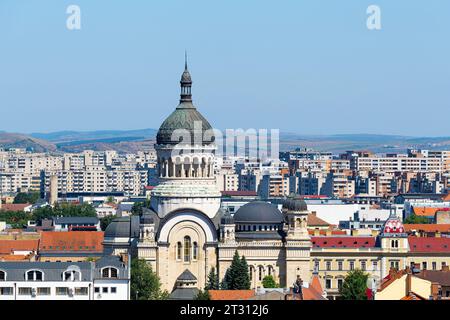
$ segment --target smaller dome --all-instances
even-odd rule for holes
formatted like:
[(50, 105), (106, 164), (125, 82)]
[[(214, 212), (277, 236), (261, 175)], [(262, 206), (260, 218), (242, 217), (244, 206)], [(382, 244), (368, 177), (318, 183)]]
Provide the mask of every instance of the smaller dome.
[(403, 224), (398, 217), (394, 216), (391, 215), (385, 223), (383, 227), (383, 233), (386, 234), (401, 234), (405, 233), (405, 230)]
[(247, 223), (251, 222), (262, 223), (283, 223), (284, 219), (284, 215), (273, 205), (269, 203), (261, 201), (254, 201), (244, 205), (238, 209), (234, 216), (234, 221), (237, 223)]
[(287, 210), (290, 211), (306, 211), (308, 210), (307, 205), (304, 199), (299, 197), (295, 198), (293, 197), (289, 197), (291, 198), (287, 198), (284, 202), (282, 208)]

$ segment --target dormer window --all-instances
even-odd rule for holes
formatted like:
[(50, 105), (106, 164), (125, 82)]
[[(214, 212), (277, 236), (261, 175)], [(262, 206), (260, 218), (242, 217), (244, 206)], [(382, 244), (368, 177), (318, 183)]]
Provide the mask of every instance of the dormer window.
[(43, 272), (38, 270), (31, 270), (26, 272), (26, 280), (29, 281), (43, 281)]
[(63, 273), (63, 280), (66, 281), (80, 281), (81, 279), (81, 275), (79, 271), (75, 270), (68, 270)]
[(113, 267), (107, 267), (102, 269), (102, 277), (105, 278), (117, 278), (118, 276), (118, 269)]

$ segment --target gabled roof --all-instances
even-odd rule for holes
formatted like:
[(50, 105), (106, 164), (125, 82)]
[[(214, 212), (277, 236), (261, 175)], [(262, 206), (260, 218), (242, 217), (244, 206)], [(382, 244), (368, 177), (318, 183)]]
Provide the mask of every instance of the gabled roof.
[(32, 205), (30, 203), (26, 203), (24, 204), (2, 204), (2, 209), (1, 207), (0, 211), (24, 211), (24, 209)]
[(185, 269), (180, 275), (179, 277), (178, 275), (177, 281), (197, 281), (197, 278), (187, 269)]
[(40, 252), (74, 252), (72, 251), (81, 252), (103, 252), (103, 247), (102, 243), (104, 238), (104, 233), (100, 231), (69, 231), (65, 232), (45, 231), (41, 233), (41, 239), (39, 245)]
[(310, 213), (307, 217), (307, 225), (310, 226), (321, 226), (326, 227), (330, 226), (330, 224), (322, 219), (318, 217), (314, 214)]
[(366, 248), (375, 247), (376, 241), (376, 237), (352, 236), (317, 236), (315, 237), (311, 237), (312, 245), (313, 248)]
[(445, 252), (450, 253), (450, 238), (438, 237), (421, 237), (409, 236), (408, 239), (410, 250), (410, 252)]
[(252, 297), (256, 295), (255, 294), (254, 290), (209, 290), (210, 298), (212, 300), (247, 300)]

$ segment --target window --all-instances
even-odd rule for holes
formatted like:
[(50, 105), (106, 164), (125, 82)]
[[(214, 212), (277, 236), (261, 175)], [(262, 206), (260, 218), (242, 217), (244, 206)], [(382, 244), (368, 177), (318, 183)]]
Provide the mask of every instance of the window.
[(32, 288), (28, 287), (23, 287), (19, 288), (18, 294), (21, 295), (31, 295), (32, 291)]
[(318, 271), (319, 270), (320, 262), (319, 260), (315, 260), (315, 264), (314, 269)]
[(361, 261), (361, 269), (362, 271), (366, 271), (366, 261)]
[(343, 285), (343, 279), (338, 279), (337, 282), (338, 288), (340, 291)]
[(377, 271), (377, 265), (378, 267), (377, 261), (372, 261), (372, 267), (373, 271)]
[(115, 294), (117, 292), (117, 288), (115, 287), (111, 287), (111, 293)]
[[(79, 287), (75, 288), (75, 295), (88, 295), (88, 288), (86, 287)], [(99, 288), (94, 288), (97, 289)]]
[(435, 261), (433, 261), (432, 264), (432, 269), (435, 270), (437, 269), (437, 265)]
[(5, 272), (0, 270), (0, 281), (5, 281), (6, 279), (6, 273)]
[(350, 267), (350, 270), (354, 270), (354, 261), (350, 261), (349, 263)]
[(331, 261), (326, 261), (326, 269), (327, 271), (331, 271)]
[(69, 291), (67, 287), (56, 287), (56, 295), (60, 296), (67, 295), (68, 295), (68, 291)]
[(254, 268), (255, 267), (251, 266), (249, 268), (249, 278), (251, 282), (253, 280), (253, 276)]
[(94, 289), (94, 293), (99, 293), (100, 292), (100, 288), (99, 287), (95, 287)]
[(118, 276), (118, 269), (116, 268), (111, 267), (107, 267), (103, 269), (102, 270), (102, 277), (105, 278), (117, 278)]
[(43, 279), (43, 273), (41, 271), (37, 270), (31, 270), (26, 273), (26, 280), (29, 281), (42, 281)]
[(108, 287), (103, 287), (102, 289), (102, 293), (108, 293)]
[(325, 283), (326, 289), (330, 289), (332, 285), (332, 280), (330, 279), (326, 279)]
[(338, 270), (341, 271), (343, 270), (343, 262), (342, 261), (338, 261)]
[(427, 269), (427, 262), (422, 262), (422, 269), (425, 270)]
[(395, 261), (390, 261), (390, 267), (394, 269), (399, 270), (399, 261), (397, 261), (393, 260)]
[(50, 287), (39, 287), (41, 288), (37, 288), (37, 295), (50, 295), (50, 289), (51, 291)]
[(0, 287), (0, 295), (13, 295), (13, 287)]
[(75, 270), (68, 270), (70, 271), (65, 271), (63, 274), (63, 280), (66, 281), (80, 281), (81, 277), (79, 272)]
[(197, 260), (198, 258), (198, 246), (197, 242), (194, 242), (193, 245), (193, 260)]
[(176, 250), (176, 254), (177, 260), (181, 260), (182, 258), (181, 259), (182, 251), (182, 246), (181, 242), (178, 242), (177, 245)]
[(259, 281), (262, 281), (263, 277), (264, 269), (262, 266), (259, 266), (259, 275), (258, 277)]
[(445, 261), (444, 263), (443, 261), (441, 264), (441, 269), (443, 269), (446, 265)]
[(190, 262), (191, 246), (191, 240), (189, 236), (185, 236), (184, 239), (184, 262)]

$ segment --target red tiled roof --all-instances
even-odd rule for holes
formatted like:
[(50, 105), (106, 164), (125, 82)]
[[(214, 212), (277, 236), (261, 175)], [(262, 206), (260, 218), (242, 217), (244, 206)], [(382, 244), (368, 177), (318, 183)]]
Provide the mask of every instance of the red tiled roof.
[(253, 191), (222, 191), (222, 196), (257, 196), (257, 192)]
[(1, 207), (0, 211), (22, 211), (27, 207), (31, 205), (32, 204), (26, 203), (24, 204), (2, 204), (2, 209)]
[(254, 290), (209, 290), (210, 298), (212, 300), (246, 300), (254, 296), (255, 296), (255, 294)]
[(405, 232), (409, 232), (413, 230), (427, 232), (450, 232), (450, 224), (404, 224)]
[(310, 213), (307, 217), (307, 225), (310, 226), (330, 226), (330, 224), (322, 219), (318, 217), (314, 214)]
[(415, 207), (414, 206), (413, 211), (416, 216), (433, 217), (437, 211), (449, 211), (450, 209), (450, 208), (442, 207), (443, 208), (433, 207)]
[(311, 237), (312, 245), (313, 248), (354, 248), (375, 247), (376, 237), (370, 237), (348, 236), (319, 236), (315, 237)]
[(13, 251), (37, 251), (39, 244), (39, 240), (37, 239), (35, 240), (0, 240), (0, 254), (3, 254), (8, 255), (13, 253)]
[[(319, 230), (309, 229), (308, 231), (310, 235), (314, 235), (316, 231), (319, 231), (319, 234), (325, 236), (327, 232), (328, 231), (330, 231), (330, 230)], [(331, 230), (331, 234), (332, 235), (345, 235), (347, 234), (346, 231), (342, 230)]]
[(98, 231), (69, 231), (65, 232), (45, 231), (41, 233), (41, 239), (39, 245), (39, 250), (47, 252), (56, 251), (76, 251), (101, 252), (103, 251), (103, 247), (102, 243), (104, 238), (104, 232)]
[(438, 237), (418, 237), (410, 236), (408, 238), (410, 250), (412, 252), (446, 252), (450, 253), (450, 238)]

